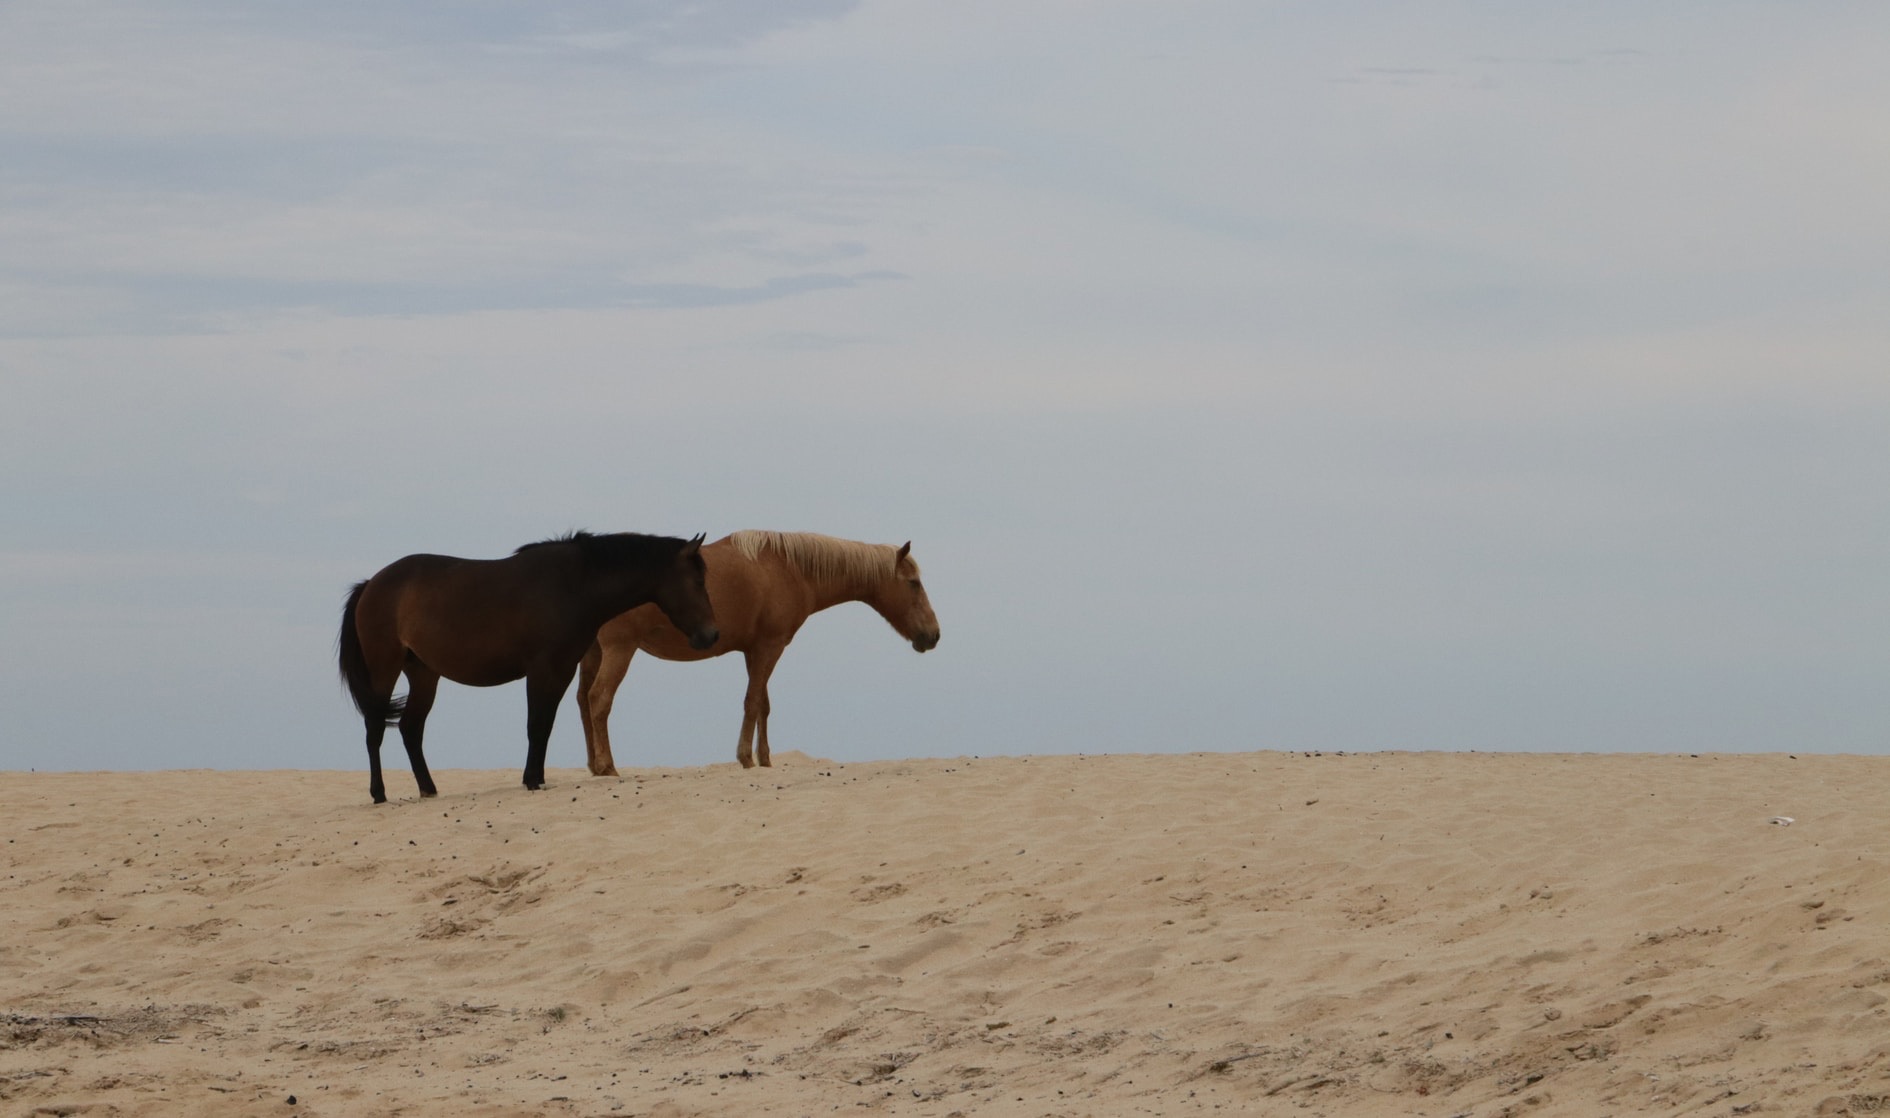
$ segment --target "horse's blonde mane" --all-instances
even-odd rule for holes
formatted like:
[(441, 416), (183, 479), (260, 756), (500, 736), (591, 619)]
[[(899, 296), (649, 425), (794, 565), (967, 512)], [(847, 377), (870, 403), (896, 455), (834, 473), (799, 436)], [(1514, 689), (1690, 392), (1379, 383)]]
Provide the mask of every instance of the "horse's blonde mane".
[(838, 538), (815, 533), (744, 530), (732, 534), (728, 539), (744, 558), (755, 560), (766, 550), (779, 554), (808, 578), (817, 582), (838, 582), (853, 583), (890, 578), (896, 574), (897, 549), (889, 545), (874, 544)]

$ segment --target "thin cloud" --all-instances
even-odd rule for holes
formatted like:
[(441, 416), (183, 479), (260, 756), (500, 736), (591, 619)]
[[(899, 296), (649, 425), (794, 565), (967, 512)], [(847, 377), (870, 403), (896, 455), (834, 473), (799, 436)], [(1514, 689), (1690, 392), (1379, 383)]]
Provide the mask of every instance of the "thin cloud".
[(649, 309), (659, 308), (674, 309), (740, 306), (787, 298), (814, 292), (858, 287), (871, 282), (896, 280), (908, 278), (898, 272), (880, 271), (849, 275), (829, 274), (808, 274), (774, 278), (757, 285), (735, 287), (692, 284), (638, 285), (630, 290), (625, 305)]
[(756, 284), (625, 283), (606, 277), (550, 277), (540, 281), (469, 285), (301, 281), (186, 275), (143, 275), (135, 283), (85, 284), (68, 277), (14, 275), (23, 290), (43, 296), (64, 290), (64, 302), (51, 298), (0, 304), (0, 337), (47, 338), (126, 334), (165, 335), (227, 332), (254, 320), (292, 312), (315, 312), (337, 316), (448, 316), (490, 311), (574, 310), (622, 307), (644, 310), (700, 309), (749, 305), (909, 278), (895, 271), (849, 273), (804, 273), (773, 277)]

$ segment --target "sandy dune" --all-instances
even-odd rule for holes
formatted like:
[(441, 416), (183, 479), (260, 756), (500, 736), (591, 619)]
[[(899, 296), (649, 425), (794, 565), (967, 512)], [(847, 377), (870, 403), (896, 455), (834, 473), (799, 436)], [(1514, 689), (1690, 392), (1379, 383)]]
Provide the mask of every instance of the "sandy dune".
[(365, 772), (0, 774), (0, 1114), (289, 1115), (1118, 1115), (1214, 1113), (1367, 1115), (1854, 1114), (1890, 1110), (1890, 759), (1848, 757), (1260, 753), (940, 760), (840, 765), (788, 753), (775, 770), (640, 770), (616, 781), (555, 769), (549, 791), (526, 793), (513, 772), (442, 771), (438, 800), (413, 800), (411, 776), (390, 769), (390, 806), (368, 804)]

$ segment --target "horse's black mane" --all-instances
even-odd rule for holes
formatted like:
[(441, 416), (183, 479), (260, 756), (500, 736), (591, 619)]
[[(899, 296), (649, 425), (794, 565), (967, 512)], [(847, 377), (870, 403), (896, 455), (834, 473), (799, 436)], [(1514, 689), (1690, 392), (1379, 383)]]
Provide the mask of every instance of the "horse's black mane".
[(513, 554), (522, 554), (533, 549), (557, 545), (575, 545), (587, 563), (599, 563), (612, 565), (653, 564), (669, 560), (687, 541), (681, 538), (628, 532), (597, 534), (584, 530), (576, 530), (564, 535), (519, 546)]

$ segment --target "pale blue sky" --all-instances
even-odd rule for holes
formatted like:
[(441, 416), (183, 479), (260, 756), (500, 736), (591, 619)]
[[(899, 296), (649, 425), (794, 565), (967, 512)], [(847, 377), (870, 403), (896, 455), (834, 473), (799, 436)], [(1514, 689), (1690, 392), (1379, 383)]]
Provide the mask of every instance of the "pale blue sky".
[[(813, 619), (776, 673), (774, 745), (842, 759), (987, 753), (1217, 749), (1887, 750), (1890, 740), (1890, 113), (1890, 7), (1867, 3), (965, 2), (128, 4), (0, 2), (0, 765), (11, 768), (360, 767), (360, 724), (334, 677), (332, 643), (346, 587), (409, 551), (488, 556), (576, 527), (688, 534), (768, 526), (915, 545), (944, 627), (938, 651), (917, 657), (862, 606)], [(637, 661), (613, 720), (620, 764), (695, 764), (733, 758), (742, 668), (730, 657), (700, 666)], [(524, 696), (518, 687), (443, 691), (428, 738), (435, 767), (522, 765)], [(553, 765), (582, 763), (569, 699), (552, 740)]]

